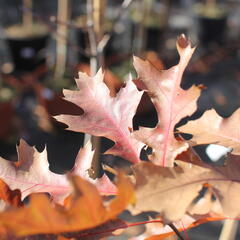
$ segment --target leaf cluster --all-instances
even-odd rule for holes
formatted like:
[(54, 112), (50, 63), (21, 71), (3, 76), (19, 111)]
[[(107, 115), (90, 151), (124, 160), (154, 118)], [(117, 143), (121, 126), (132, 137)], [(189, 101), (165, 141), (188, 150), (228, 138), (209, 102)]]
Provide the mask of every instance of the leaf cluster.
[[(143, 213), (154, 212), (154, 219), (148, 220), (156, 223), (148, 224), (143, 234), (133, 239), (163, 239), (174, 232), (169, 226), (173, 225), (181, 231), (185, 228), (192, 227), (205, 222), (229, 218), (237, 218), (240, 214), (239, 200), (240, 180), (239, 173), (240, 169), (239, 146), (240, 133), (236, 127), (240, 119), (239, 109), (230, 117), (226, 119), (221, 118), (214, 110), (210, 110), (197, 120), (193, 120), (178, 128), (178, 135), (174, 128), (180, 120), (193, 114), (197, 109), (197, 101), (201, 93), (201, 87), (193, 86), (186, 91), (180, 87), (183, 73), (194, 51), (189, 40), (182, 34), (177, 41), (177, 48), (180, 58), (179, 63), (167, 70), (159, 70), (149, 62), (134, 56), (134, 66), (138, 75), (137, 79), (127, 81), (125, 87), (121, 88), (114, 97), (104, 82), (104, 75), (101, 69), (92, 77), (80, 71), (76, 80), (77, 90), (64, 90), (64, 99), (83, 109), (83, 114), (79, 115), (62, 114), (54, 118), (67, 125), (69, 130), (86, 133), (95, 136), (108, 138), (114, 142), (114, 146), (103, 153), (118, 156), (131, 163), (132, 174), (126, 176), (122, 173), (118, 175), (118, 181), (117, 185), (110, 180), (106, 174), (96, 180), (91, 179), (88, 174), (93, 158), (94, 152), (90, 143), (86, 144), (78, 153), (74, 167), (69, 174), (59, 175), (49, 171), (46, 148), (41, 154), (34, 148), (29, 146), (22, 139), (18, 148), (18, 163), (13, 163), (0, 158), (0, 198), (2, 199), (0, 217), (0, 232), (3, 239), (100, 239), (116, 234), (115, 230), (130, 227), (128, 223), (118, 218), (119, 214), (128, 209), (133, 215)], [(194, 151), (193, 146), (213, 143), (234, 149), (227, 157), (225, 166), (214, 166), (204, 163)], [(144, 92), (148, 94), (157, 112), (158, 122), (154, 128), (141, 127), (134, 131), (132, 121)], [(148, 156), (148, 161), (140, 160), (140, 152), (146, 148), (151, 148), (152, 152)], [(185, 140), (180, 133), (187, 133), (192, 135), (191, 140)], [(30, 202), (26, 205), (22, 201), (30, 195)], [(108, 195), (116, 196), (110, 201)]]

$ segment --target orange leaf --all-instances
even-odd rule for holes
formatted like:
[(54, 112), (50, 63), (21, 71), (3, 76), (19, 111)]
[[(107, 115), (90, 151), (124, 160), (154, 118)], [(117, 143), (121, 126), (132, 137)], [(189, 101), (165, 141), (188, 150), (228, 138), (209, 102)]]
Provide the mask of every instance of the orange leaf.
[(56, 239), (59, 240), (69, 240), (69, 238), (66, 238), (62, 236), (60, 236)]
[(70, 202), (67, 207), (65, 207), (51, 203), (47, 196), (42, 194), (34, 194), (31, 196), (29, 205), (24, 207), (7, 211), (0, 213), (0, 227), (3, 226), (8, 232), (17, 236), (24, 236), (36, 234), (47, 234), (51, 233), (55, 234), (59, 233), (79, 231), (95, 227), (115, 218), (119, 214), (126, 208), (126, 206), (134, 200), (133, 187), (129, 180), (121, 175), (119, 177), (118, 190), (118, 194), (116, 198), (111, 201), (107, 207), (104, 206), (102, 199), (95, 186), (89, 182), (77, 176), (71, 177), (71, 181), (74, 188), (74, 193)]
[(0, 199), (4, 200), (7, 203), (15, 207), (22, 206), (23, 204), (21, 200), (21, 194), (20, 190), (16, 190), (12, 191), (5, 182), (0, 179)]

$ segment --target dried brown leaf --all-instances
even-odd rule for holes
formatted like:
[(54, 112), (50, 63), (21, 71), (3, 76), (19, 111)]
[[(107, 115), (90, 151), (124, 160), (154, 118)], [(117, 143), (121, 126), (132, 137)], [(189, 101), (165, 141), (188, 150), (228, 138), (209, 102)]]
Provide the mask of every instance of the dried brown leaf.
[(237, 127), (240, 121), (240, 109), (236, 110), (229, 118), (223, 118), (218, 115), (214, 109), (205, 112), (202, 117), (196, 120), (190, 121), (185, 125), (178, 129), (182, 132), (192, 134), (193, 138), (191, 140), (193, 145), (209, 144), (212, 143), (222, 145), (228, 147), (233, 148), (232, 154), (240, 154), (240, 133)]

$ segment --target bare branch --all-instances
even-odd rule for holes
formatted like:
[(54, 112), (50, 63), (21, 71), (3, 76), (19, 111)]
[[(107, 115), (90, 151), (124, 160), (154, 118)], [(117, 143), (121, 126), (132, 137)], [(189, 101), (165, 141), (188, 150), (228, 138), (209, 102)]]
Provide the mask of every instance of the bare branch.
[(181, 234), (178, 230), (174, 225), (175, 224), (171, 223), (167, 225), (173, 230), (180, 240), (185, 240)]
[(111, 32), (104, 35), (102, 39), (100, 40), (98, 45), (98, 49), (103, 50), (111, 38), (113, 34), (116, 30), (117, 25), (121, 19), (125, 12), (133, 1), (134, 0), (124, 0), (124, 1), (121, 6), (116, 17), (113, 22), (113, 27)]

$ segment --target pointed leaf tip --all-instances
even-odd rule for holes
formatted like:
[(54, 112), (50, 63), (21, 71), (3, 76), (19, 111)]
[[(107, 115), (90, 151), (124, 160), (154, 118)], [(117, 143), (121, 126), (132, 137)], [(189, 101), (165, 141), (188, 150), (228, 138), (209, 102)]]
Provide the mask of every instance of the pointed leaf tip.
[(133, 62), (137, 60), (138, 59), (140, 58), (134, 55), (133, 56)]
[[(14, 236), (10, 239), (20, 239), (19, 237), (24, 237), (22, 239), (30, 239), (30, 235), (45, 234), (52, 234), (57, 235), (60, 233), (73, 233), (84, 230), (92, 231), (91, 229), (116, 219), (119, 214), (124, 211), (131, 202), (134, 192), (131, 182), (125, 176), (120, 176), (118, 187), (119, 194), (111, 201), (104, 202), (98, 192), (96, 187), (87, 181), (78, 176), (70, 176), (71, 181), (75, 192), (69, 196), (65, 206), (55, 205), (45, 194), (35, 194), (31, 195), (29, 204), (20, 208), (10, 208), (6, 211), (0, 212), (0, 239), (9, 239), (7, 234)], [(108, 206), (105, 207), (104, 203), (108, 203)], [(14, 222), (9, 220), (14, 218)], [(36, 238), (40, 240), (44, 238)], [(94, 239), (90, 237), (89, 239)]]
[(185, 36), (185, 34), (181, 34), (177, 39), (177, 46), (183, 49), (189, 46), (190, 44), (191, 46), (191, 42), (190, 39)]
[(195, 50), (196, 46), (193, 47), (190, 38), (188, 38), (183, 34), (181, 34), (177, 39), (176, 44), (178, 52), (184, 63), (187, 64), (190, 59), (192, 55)]
[(152, 153), (148, 159), (158, 165), (165, 166), (173, 166), (173, 162), (177, 155), (184, 151), (188, 148), (188, 144), (186, 142), (175, 139), (174, 132), (174, 126), (183, 118), (192, 114), (197, 109), (197, 100), (200, 94), (200, 89), (194, 86), (187, 90), (183, 90), (181, 87), (181, 82), (183, 73), (193, 53), (195, 48), (192, 48), (189, 40), (182, 34), (177, 41), (177, 46), (180, 57), (179, 63), (175, 66), (166, 70), (159, 70), (152, 65), (149, 61), (134, 57), (134, 66), (139, 77), (134, 82), (137, 86), (139, 88), (146, 91), (149, 95), (154, 105), (158, 115), (158, 124), (154, 129), (142, 127), (133, 133), (134, 137), (153, 149)]
[(75, 115), (63, 114), (54, 118), (69, 126), (68, 130), (86, 133), (92, 135), (105, 137), (115, 142), (115, 145), (106, 153), (117, 155), (131, 162), (135, 163), (140, 161), (139, 158), (140, 152), (144, 144), (133, 137), (129, 129), (132, 129), (132, 121), (143, 93), (139, 91), (134, 84), (130, 81), (127, 82), (125, 87), (119, 90), (115, 97), (111, 97), (109, 89), (104, 82), (104, 75), (101, 71), (101, 68), (94, 77), (81, 77), (76, 80), (78, 89), (74, 91), (69, 90), (65, 96), (66, 100), (76, 105), (85, 111), (83, 115)]

